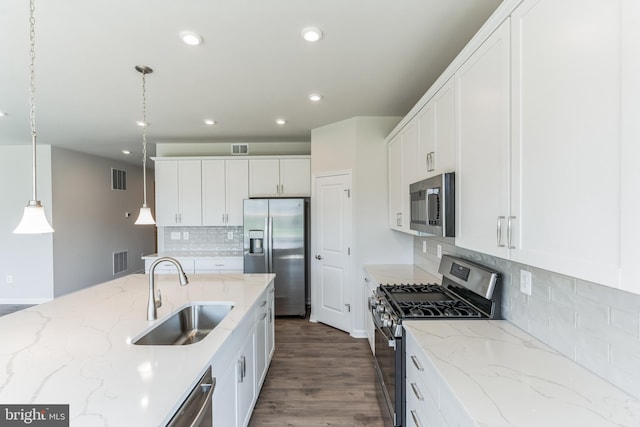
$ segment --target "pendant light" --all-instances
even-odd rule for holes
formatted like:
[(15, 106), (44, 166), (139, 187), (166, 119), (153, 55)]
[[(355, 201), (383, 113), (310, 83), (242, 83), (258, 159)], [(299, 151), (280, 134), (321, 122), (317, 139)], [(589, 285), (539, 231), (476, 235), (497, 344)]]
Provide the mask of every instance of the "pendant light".
[(154, 71), (149, 67), (140, 65), (135, 67), (136, 70), (142, 74), (142, 101), (143, 121), (139, 124), (143, 127), (142, 144), (143, 166), (143, 204), (140, 210), (139, 216), (135, 222), (136, 225), (154, 225), (155, 223), (150, 209), (147, 205), (146, 165), (147, 153), (146, 131), (148, 124), (146, 118), (146, 75), (151, 73)]
[(41, 203), (37, 198), (36, 147), (35, 106), (35, 5), (34, 0), (30, 0), (30, 106), (30, 118), (32, 149), (32, 198), (24, 209), (23, 217), (20, 222), (13, 232), (17, 234), (34, 234), (51, 233), (54, 231), (47, 220), (44, 209)]

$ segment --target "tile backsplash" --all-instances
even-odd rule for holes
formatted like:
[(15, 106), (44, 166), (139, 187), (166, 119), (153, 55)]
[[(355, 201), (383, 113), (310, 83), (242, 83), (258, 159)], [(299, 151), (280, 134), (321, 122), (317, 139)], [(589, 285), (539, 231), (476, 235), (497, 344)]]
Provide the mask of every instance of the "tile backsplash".
[(165, 227), (160, 229), (162, 234), (164, 246), (158, 250), (161, 252), (168, 252), (177, 254), (184, 253), (212, 253), (220, 255), (241, 255), (243, 250), (243, 227)]
[[(452, 238), (414, 237), (414, 263), (426, 271), (437, 274), (440, 260), (437, 256), (437, 245), (441, 246), (442, 252), (463, 257), (495, 269), (503, 274), (502, 301), (502, 317), (544, 342), (556, 350), (635, 397), (640, 398), (640, 295), (623, 291), (472, 251), (455, 247)], [(532, 296), (521, 293), (519, 286), (521, 269), (532, 273)], [(426, 240), (427, 252), (423, 253), (423, 244)]]

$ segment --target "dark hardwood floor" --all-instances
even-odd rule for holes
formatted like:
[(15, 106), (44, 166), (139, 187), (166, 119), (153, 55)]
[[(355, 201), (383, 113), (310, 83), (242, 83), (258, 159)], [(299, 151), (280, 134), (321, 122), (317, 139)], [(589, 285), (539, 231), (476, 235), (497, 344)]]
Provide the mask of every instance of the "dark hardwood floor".
[(355, 339), (343, 332), (319, 323), (310, 323), (308, 319), (290, 318), (277, 318), (275, 323), (276, 339), (274, 356), (248, 427), (276, 426), (281, 427), (314, 427), (321, 426), (344, 427), (364, 426), (371, 427), (385, 427), (376, 398), (375, 376), (371, 352), (367, 339)]

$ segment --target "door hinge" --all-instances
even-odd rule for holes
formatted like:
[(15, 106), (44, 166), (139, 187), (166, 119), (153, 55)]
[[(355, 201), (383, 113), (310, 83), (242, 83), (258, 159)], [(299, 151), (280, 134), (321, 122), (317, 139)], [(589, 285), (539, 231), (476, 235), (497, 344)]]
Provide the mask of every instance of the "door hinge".
[(347, 312), (351, 312), (351, 304), (345, 304), (346, 308), (347, 308)]
[(347, 194), (347, 197), (350, 198), (351, 192), (350, 194), (350, 189), (346, 189), (344, 190)]

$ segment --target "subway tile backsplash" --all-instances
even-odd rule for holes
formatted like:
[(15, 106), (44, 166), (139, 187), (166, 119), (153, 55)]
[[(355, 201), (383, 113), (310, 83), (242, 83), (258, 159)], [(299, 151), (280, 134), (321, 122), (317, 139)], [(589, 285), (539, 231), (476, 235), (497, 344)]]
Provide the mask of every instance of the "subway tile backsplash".
[(243, 247), (243, 227), (162, 227), (164, 245), (161, 251), (167, 253), (179, 254), (196, 253), (202, 253), (233, 256), (234, 255), (242, 255)]
[[(635, 397), (640, 399), (640, 295), (623, 291), (525, 265), (456, 247), (451, 238), (414, 237), (414, 263), (425, 270), (436, 274), (440, 261), (437, 255), (437, 245), (441, 245), (443, 252), (473, 260), (503, 273), (502, 317), (544, 342), (561, 353)], [(528, 296), (519, 290), (520, 270), (530, 271), (532, 275), (532, 295)], [(427, 253), (422, 252), (423, 240), (427, 242)]]

